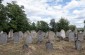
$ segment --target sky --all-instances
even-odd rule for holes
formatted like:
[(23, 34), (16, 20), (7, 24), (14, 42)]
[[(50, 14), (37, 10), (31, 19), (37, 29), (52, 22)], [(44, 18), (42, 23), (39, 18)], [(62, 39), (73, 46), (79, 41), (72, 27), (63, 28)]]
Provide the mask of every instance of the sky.
[(4, 0), (3, 3), (5, 5), (6, 5), (8, 1), (10, 3), (12, 1), (17, 1), (17, 4), (21, 6), (22, 4), (24, 7), (24, 9), (27, 16), (27, 18), (29, 18), (31, 22), (36, 22), (42, 20), (47, 22), (48, 23), (49, 23), (51, 19), (55, 19), (56, 23), (57, 22), (59, 21), (61, 17), (63, 17), (69, 21), (71, 23), (69, 24), (75, 25), (79, 28), (84, 27), (84, 23), (83, 23), (85, 19), (85, 0)]

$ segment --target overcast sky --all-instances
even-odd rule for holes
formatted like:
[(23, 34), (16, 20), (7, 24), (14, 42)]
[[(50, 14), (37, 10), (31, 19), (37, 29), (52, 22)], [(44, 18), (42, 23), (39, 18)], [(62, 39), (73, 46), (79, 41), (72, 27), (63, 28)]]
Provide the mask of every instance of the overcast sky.
[(83, 27), (84, 26), (83, 22), (85, 19), (85, 0), (4, 0), (3, 3), (4, 4), (6, 5), (7, 2), (16, 1), (17, 1), (17, 2), (18, 5), (22, 5), (26, 8), (24, 9), (27, 16), (30, 20), (30, 21), (35, 22), (41, 20), (43, 20), (49, 23), (51, 19), (55, 19), (56, 22), (58, 22), (61, 17), (65, 17), (70, 23), (71, 24), (76, 25), (78, 27)]

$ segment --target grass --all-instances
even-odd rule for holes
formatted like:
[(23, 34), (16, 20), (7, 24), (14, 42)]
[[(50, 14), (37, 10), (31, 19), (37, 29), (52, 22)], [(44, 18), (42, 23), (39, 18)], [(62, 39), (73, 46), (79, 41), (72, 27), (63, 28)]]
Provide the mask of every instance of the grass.
[(45, 45), (45, 40), (42, 44), (38, 44), (34, 43), (29, 45), (29, 51), (28, 52), (24, 52), (22, 48), (23, 44), (22, 40), (20, 43), (16, 44), (15, 44), (12, 42), (9, 43), (5, 45), (0, 45), (0, 55), (85, 55), (85, 40), (82, 44), (82, 48), (84, 48), (80, 51), (78, 51), (76, 50), (73, 42), (62, 41), (58, 42), (60, 41), (55, 41), (53, 44), (54, 48), (53, 46), (54, 50), (48, 51), (46, 50)]

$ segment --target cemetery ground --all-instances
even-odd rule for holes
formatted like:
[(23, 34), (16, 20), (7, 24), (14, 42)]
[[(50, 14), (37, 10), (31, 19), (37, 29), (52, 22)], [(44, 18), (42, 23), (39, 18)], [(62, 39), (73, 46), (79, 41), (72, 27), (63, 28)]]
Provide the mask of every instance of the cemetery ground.
[(23, 47), (23, 41), (19, 42), (21, 43), (16, 44), (15, 45), (12, 41), (8, 43), (5, 45), (0, 45), (0, 55), (85, 55), (85, 41), (82, 42), (82, 48), (84, 48), (80, 51), (76, 50), (75, 47), (74, 42), (70, 42), (62, 40), (60, 41), (56, 40), (58, 41), (54, 41), (53, 46), (54, 49), (52, 50), (47, 51), (45, 47), (45, 39), (44, 42), (41, 44), (34, 43), (29, 45), (29, 50), (27, 51), (28, 50), (23, 50), (22, 45)]

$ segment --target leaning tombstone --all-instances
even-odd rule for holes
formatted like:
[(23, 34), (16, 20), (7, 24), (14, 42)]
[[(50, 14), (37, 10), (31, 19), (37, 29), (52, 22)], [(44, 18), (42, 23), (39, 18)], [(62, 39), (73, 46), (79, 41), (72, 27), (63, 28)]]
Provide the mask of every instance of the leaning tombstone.
[(69, 41), (75, 41), (75, 36), (74, 32), (70, 31), (69, 34), (68, 39), (69, 37)]
[(5, 33), (0, 34), (0, 44), (6, 44), (7, 42), (7, 33), (3, 32)]
[(53, 44), (49, 41), (47, 41), (45, 47), (46, 45), (46, 49), (49, 50), (53, 50)]

